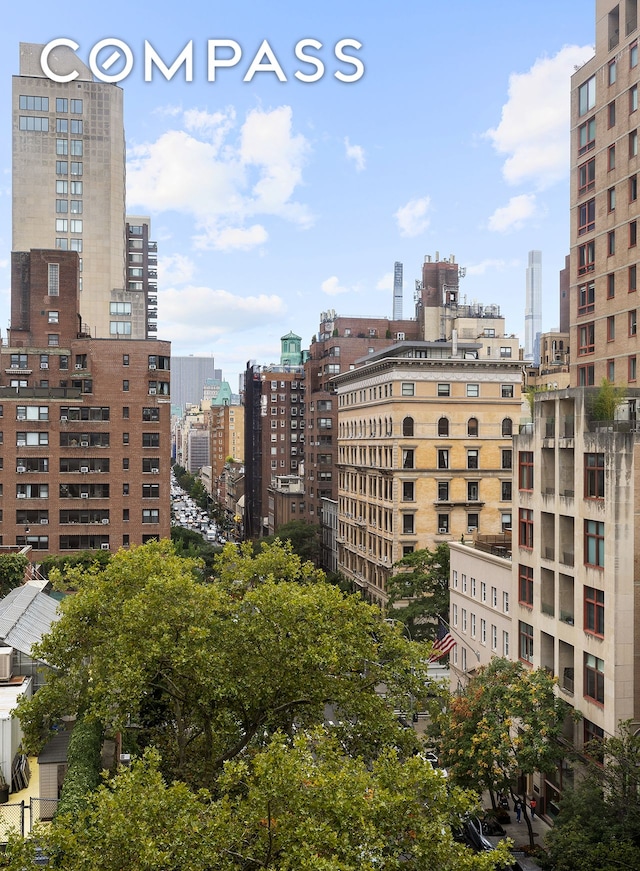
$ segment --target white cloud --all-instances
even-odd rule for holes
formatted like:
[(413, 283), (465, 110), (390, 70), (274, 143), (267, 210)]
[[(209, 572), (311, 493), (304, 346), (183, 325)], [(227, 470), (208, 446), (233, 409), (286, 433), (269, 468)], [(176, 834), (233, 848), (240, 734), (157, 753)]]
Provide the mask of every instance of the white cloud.
[(340, 285), (339, 280), (337, 276), (332, 276), (321, 283), (321, 290), (325, 293), (330, 296), (340, 295), (349, 292), (349, 288)]
[(161, 256), (158, 263), (158, 275), (161, 286), (180, 285), (190, 282), (193, 278), (195, 271), (195, 264), (190, 258), (180, 254)]
[[(171, 288), (160, 292), (159, 307), (162, 321), (170, 324), (172, 340), (176, 343), (186, 342), (195, 347), (204, 342), (216, 340), (230, 333), (240, 333), (282, 319), (286, 311), (285, 303), (280, 296), (262, 294), (258, 296), (240, 297), (222, 289), (215, 289), (203, 286), (190, 285), (182, 289)], [(163, 330), (161, 322), (159, 335)]]
[(182, 113), (183, 128), (166, 131), (154, 142), (133, 146), (127, 170), (128, 202), (150, 212), (178, 211), (194, 219), (198, 247), (225, 250), (231, 247), (245, 248), (264, 244), (268, 233), (260, 224), (246, 225), (253, 216), (275, 216), (307, 229), (314, 221), (307, 205), (292, 200), (296, 190), (302, 183), (302, 171), (310, 150), (308, 140), (292, 131), (292, 111), (288, 105), (271, 110), (255, 109), (248, 113), (240, 128), (236, 130), (236, 116), (232, 107), (213, 114), (193, 109)]
[(364, 170), (366, 166), (365, 151), (360, 145), (351, 145), (348, 136), (344, 140), (346, 156), (349, 159), (354, 161), (356, 169), (359, 172)]
[(394, 216), (398, 225), (401, 236), (414, 237), (420, 235), (428, 228), (430, 220), (427, 216), (430, 204), (430, 196), (425, 197), (409, 201), (406, 205), (400, 207)]
[(0, 259), (0, 268), (2, 268), (3, 269), (8, 267), (9, 265), (9, 260), (7, 259)]
[(496, 209), (489, 219), (488, 224), (489, 231), (502, 232), (519, 229), (524, 225), (525, 221), (532, 217), (536, 214), (536, 196), (533, 194), (523, 194), (511, 198), (506, 206)]
[(564, 46), (555, 56), (539, 58), (527, 73), (514, 73), (509, 77), (508, 101), (503, 105), (500, 123), (485, 133), (499, 154), (507, 155), (503, 168), (503, 176), (510, 185), (532, 180), (538, 188), (545, 188), (566, 176), (569, 164), (568, 156), (570, 119), (569, 82), (575, 66), (582, 64), (594, 54), (592, 46)]
[(389, 272), (384, 274), (376, 284), (376, 289), (380, 290), (389, 291), (393, 291), (394, 281), (394, 276), (393, 272)]
[(495, 271), (502, 272), (506, 269), (516, 267), (520, 265), (519, 261), (517, 260), (506, 261), (502, 259), (489, 259), (484, 260), (477, 264), (466, 267), (466, 273), (469, 275), (482, 275), (489, 271)]

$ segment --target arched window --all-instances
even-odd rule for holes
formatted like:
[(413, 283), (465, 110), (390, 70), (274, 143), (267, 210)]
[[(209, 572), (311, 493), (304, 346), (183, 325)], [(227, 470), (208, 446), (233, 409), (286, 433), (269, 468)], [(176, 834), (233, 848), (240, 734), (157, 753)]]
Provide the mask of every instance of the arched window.
[(511, 418), (505, 418), (502, 422), (502, 436), (506, 436), (511, 437), (513, 433), (513, 426)]
[(403, 420), (403, 436), (414, 437), (414, 419), (411, 417), (405, 417)]
[(469, 418), (467, 428), (469, 437), (478, 437), (478, 422), (477, 418), (473, 417)]
[(449, 436), (449, 422), (447, 418), (441, 417), (438, 421), (438, 436), (442, 436), (446, 437)]

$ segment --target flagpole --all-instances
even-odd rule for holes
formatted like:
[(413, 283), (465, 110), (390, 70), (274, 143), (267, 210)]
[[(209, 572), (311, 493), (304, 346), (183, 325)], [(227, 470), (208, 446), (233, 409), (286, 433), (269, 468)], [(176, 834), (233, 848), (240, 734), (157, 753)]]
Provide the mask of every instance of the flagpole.
[(468, 647), (476, 656), (479, 663), (481, 660), (481, 656), (479, 651), (471, 647), (468, 642), (467, 638), (463, 636), (456, 630), (445, 620), (439, 616), (438, 619), (444, 624), (448, 631), (457, 636), (464, 644), (467, 648)]

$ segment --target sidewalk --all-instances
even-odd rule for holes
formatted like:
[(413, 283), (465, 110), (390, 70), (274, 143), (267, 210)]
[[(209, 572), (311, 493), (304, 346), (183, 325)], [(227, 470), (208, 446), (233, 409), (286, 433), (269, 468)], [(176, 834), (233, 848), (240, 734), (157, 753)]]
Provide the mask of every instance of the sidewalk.
[[(522, 871), (538, 871), (539, 866), (532, 857), (527, 856), (521, 849), (529, 846), (529, 834), (527, 824), (523, 817), (520, 823), (516, 823), (516, 817), (511, 800), (509, 813), (511, 822), (502, 824), (507, 837), (513, 842), (512, 853), (517, 860)], [(551, 827), (546, 821), (537, 815), (531, 820), (529, 807), (527, 805), (527, 813), (530, 818), (536, 846), (544, 846), (544, 840)], [(490, 796), (486, 792), (483, 796), (483, 805), (485, 809), (491, 808)], [(496, 844), (503, 838), (489, 835), (490, 842)]]

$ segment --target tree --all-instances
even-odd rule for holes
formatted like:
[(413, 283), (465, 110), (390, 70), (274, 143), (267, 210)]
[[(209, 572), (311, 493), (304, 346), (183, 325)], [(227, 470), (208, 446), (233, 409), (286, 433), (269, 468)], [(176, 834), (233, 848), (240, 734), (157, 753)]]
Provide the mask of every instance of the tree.
[(431, 640), (435, 638), (438, 626), (438, 618), (448, 621), (449, 603), (449, 569), (450, 563), (449, 548), (446, 543), (441, 543), (432, 551), (425, 549), (414, 551), (395, 563), (394, 568), (399, 569), (387, 582), (388, 601), (387, 616), (405, 624), (413, 640)]
[(614, 421), (616, 410), (624, 400), (625, 396), (625, 388), (616, 385), (604, 377), (595, 395), (591, 409), (593, 419), (597, 421)]
[(9, 553), (0, 555), (0, 597), (3, 597), (13, 589), (19, 586), (24, 582), (26, 569), (29, 564), (28, 558), (22, 554), (14, 553)]
[[(552, 770), (564, 754), (558, 741), (568, 706), (554, 694), (555, 679), (543, 669), (530, 670), (521, 663), (495, 657), (473, 677), (437, 719), (436, 741), (439, 748), (441, 760), (455, 783), (481, 793), (485, 789), (512, 792), (518, 775)], [(529, 831), (530, 843), (534, 847), (533, 834), (525, 803), (524, 816)]]
[[(98, 863), (102, 871), (210, 871), (256, 871), (261, 868), (276, 871), (369, 871), (380, 868), (401, 871), (435, 868), (445, 871), (491, 871), (510, 862), (505, 843), (491, 853), (478, 855), (452, 839), (450, 821), (473, 808), (473, 800), (458, 789), (449, 789), (446, 779), (418, 756), (404, 761), (390, 749), (370, 766), (341, 752), (336, 743), (317, 732), (298, 736), (292, 744), (277, 734), (266, 749), (229, 764), (220, 776), (215, 797), (204, 790), (196, 794), (180, 783), (167, 784), (160, 775), (157, 754), (148, 754), (92, 795), (88, 808), (56, 819), (51, 827), (39, 829), (35, 836), (54, 866), (68, 871), (91, 871)], [(0, 864), (11, 871), (28, 867), (29, 841), (10, 844)]]
[(276, 582), (285, 581), (305, 584), (324, 580), (324, 573), (315, 567), (311, 561), (305, 561), (295, 552), (291, 542), (275, 538), (271, 544), (265, 540), (260, 541), (258, 548), (250, 542), (240, 544), (228, 543), (214, 561), (214, 576), (223, 586), (227, 590), (237, 595), (257, 586), (267, 580)]
[[(194, 577), (195, 562), (178, 558), (169, 542), (163, 540), (116, 553), (104, 571), (69, 572), (78, 592), (64, 601), (62, 616), (33, 653), (53, 666), (53, 675), (31, 700), (21, 699), (18, 710), (28, 748), (34, 750), (46, 739), (48, 729), (63, 715), (80, 711), (104, 724), (106, 731), (125, 731), (131, 722), (138, 726), (139, 741), (161, 748), (164, 770), (194, 785), (210, 784), (226, 761), (263, 744), (278, 729), (292, 736), (296, 730), (324, 722), (329, 705), (343, 747), (373, 759), (385, 745), (394, 744), (408, 754), (417, 748), (413, 730), (402, 730), (392, 713), (410, 697), (426, 704), (427, 677), (422, 646), (408, 643), (395, 628), (382, 622), (378, 609), (323, 582), (282, 582), (266, 575), (254, 588), (243, 579), (236, 587), (231, 581), (239, 567), (235, 566), (219, 580), (204, 584)], [(287, 552), (274, 547), (275, 563)], [(237, 549), (224, 551), (228, 559), (236, 559)], [(387, 688), (384, 699), (375, 689), (383, 684)], [(265, 547), (264, 566), (268, 566), (270, 551)]]
[(621, 868), (640, 868), (640, 736), (634, 734), (629, 722), (621, 722), (616, 736), (592, 743), (586, 750), (590, 755), (585, 758), (583, 777), (573, 790), (565, 790), (560, 803), (560, 812), (545, 842), (548, 850), (548, 861), (545, 866), (558, 871), (566, 871), (578, 867), (588, 868), (592, 871), (617, 871)]
[(318, 525), (301, 520), (295, 520), (282, 525), (277, 530), (276, 535), (266, 537), (261, 540), (270, 545), (277, 540), (290, 542), (293, 550), (301, 559), (312, 562), (317, 565), (320, 551), (320, 529)]

